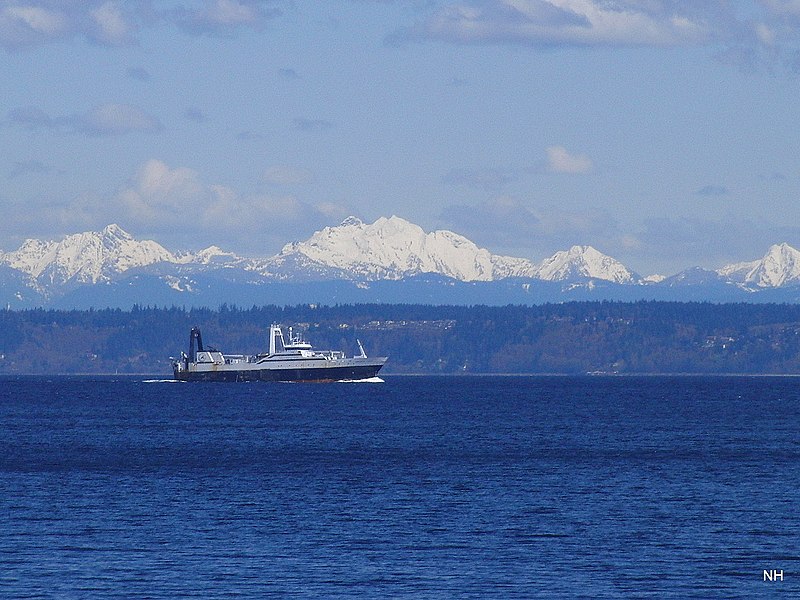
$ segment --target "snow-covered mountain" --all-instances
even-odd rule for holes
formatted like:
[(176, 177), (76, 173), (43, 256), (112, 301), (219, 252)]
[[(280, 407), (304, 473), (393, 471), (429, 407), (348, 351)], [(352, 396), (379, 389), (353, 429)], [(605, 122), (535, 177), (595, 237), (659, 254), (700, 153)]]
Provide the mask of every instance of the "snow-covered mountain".
[(641, 283), (641, 277), (616, 260), (602, 253), (590, 246), (580, 246), (576, 245), (565, 251), (559, 251), (538, 265), (531, 273), (532, 277), (548, 281), (571, 281), (585, 279), (596, 279), (621, 284), (632, 284)]
[(754, 261), (738, 263), (725, 266), (716, 272), (720, 275), (745, 288), (775, 288), (800, 283), (800, 251), (785, 243), (770, 246), (763, 258)]
[(372, 280), (397, 280), (423, 274), (438, 274), (460, 281), (495, 281), (510, 278), (527, 278), (564, 282), (593, 279), (622, 284), (640, 283), (641, 278), (618, 261), (589, 246), (573, 246), (570, 250), (558, 252), (538, 265), (527, 259), (492, 254), (461, 235), (444, 230), (426, 233), (421, 227), (394, 215), (368, 224), (352, 216), (338, 226), (323, 228), (306, 241), (287, 244), (278, 255), (264, 262), (259, 269), (265, 275), (279, 276), (283, 279), (302, 276), (309, 277)]
[(534, 267), (529, 260), (492, 254), (464, 237), (449, 231), (437, 231), (426, 233), (422, 228), (399, 217), (393, 216), (367, 224), (354, 217), (350, 217), (336, 227), (327, 227), (315, 233), (306, 241), (287, 244), (278, 255), (266, 261), (261, 268), (263, 275), (278, 274), (285, 277), (314, 274), (319, 276), (369, 280), (397, 280), (421, 274), (438, 274), (461, 281), (491, 281), (507, 277), (530, 276)]
[(278, 255), (266, 258), (245, 259), (214, 245), (195, 253), (174, 253), (152, 240), (138, 241), (114, 223), (98, 232), (87, 232), (71, 235), (60, 241), (26, 240), (18, 250), (0, 256), (0, 263), (27, 274), (39, 289), (73, 283), (95, 283), (109, 281), (130, 270), (157, 265), (151, 271), (164, 276), (224, 267), (236, 269), (270, 280), (303, 281), (338, 279), (357, 281), (402, 280), (409, 277), (433, 274), (464, 282), (486, 282), (512, 278), (524, 278), (563, 282), (585, 279), (595, 279), (624, 284), (639, 282), (639, 277), (616, 260), (588, 246), (574, 246), (568, 251), (558, 252), (538, 265), (527, 259), (496, 255), (458, 234), (443, 229), (427, 233), (420, 226), (393, 215), (368, 224), (355, 217), (350, 217), (337, 226), (327, 227), (314, 233), (308, 240), (287, 244)]
[(800, 252), (787, 244), (773, 245), (761, 260), (732, 264), (715, 271), (693, 268), (666, 278), (642, 278), (617, 260), (589, 246), (576, 246), (557, 253), (537, 264), (527, 259), (492, 254), (461, 235), (446, 230), (429, 232), (410, 222), (395, 216), (368, 224), (352, 216), (339, 225), (323, 228), (306, 240), (287, 244), (275, 257), (244, 258), (213, 245), (197, 252), (173, 252), (151, 240), (137, 240), (115, 224), (98, 231), (70, 235), (59, 241), (26, 240), (17, 250), (0, 255), (0, 301), (7, 306), (129, 306), (133, 303), (174, 303), (213, 306), (226, 302), (244, 304), (298, 302), (538, 303), (578, 299), (635, 300), (639, 299), (800, 302)]
[(62, 285), (69, 282), (82, 283), (96, 283), (109, 280), (115, 275), (133, 268), (160, 262), (177, 262), (177, 257), (154, 241), (138, 241), (114, 223), (97, 232), (87, 232), (70, 235), (58, 242), (28, 239), (15, 251), (3, 254), (0, 258), (0, 263), (27, 274), (38, 287), (44, 288), (55, 285)]

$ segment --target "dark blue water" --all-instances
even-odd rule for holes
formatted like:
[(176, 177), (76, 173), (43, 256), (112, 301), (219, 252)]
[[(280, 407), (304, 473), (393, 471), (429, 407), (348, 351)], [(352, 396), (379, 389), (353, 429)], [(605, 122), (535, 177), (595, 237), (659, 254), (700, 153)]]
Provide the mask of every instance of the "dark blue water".
[[(384, 384), (183, 384), (104, 379), (0, 379), (0, 598), (262, 598), (266, 597), (373, 598), (734, 598), (797, 597), (800, 587), (800, 379), (783, 378), (388, 378)], [(783, 570), (783, 581), (763, 581), (763, 570)]]

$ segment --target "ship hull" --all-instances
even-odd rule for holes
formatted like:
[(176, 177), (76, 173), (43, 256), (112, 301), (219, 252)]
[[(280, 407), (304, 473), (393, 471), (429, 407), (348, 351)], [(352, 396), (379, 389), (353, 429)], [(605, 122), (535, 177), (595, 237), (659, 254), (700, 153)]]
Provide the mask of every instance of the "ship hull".
[(229, 365), (220, 365), (215, 368), (178, 371), (174, 373), (175, 379), (183, 381), (240, 382), (257, 381), (288, 382), (318, 382), (367, 379), (377, 376), (385, 361), (376, 360), (367, 362), (366, 361), (353, 364), (316, 366), (312, 367), (276, 367), (272, 366), (264, 368), (236, 368)]

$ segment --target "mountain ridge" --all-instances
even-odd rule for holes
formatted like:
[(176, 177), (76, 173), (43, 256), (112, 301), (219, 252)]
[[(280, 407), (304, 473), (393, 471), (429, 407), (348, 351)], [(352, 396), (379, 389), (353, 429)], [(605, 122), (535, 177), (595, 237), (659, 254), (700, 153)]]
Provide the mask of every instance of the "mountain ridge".
[[(36, 306), (68, 301), (71, 297), (100, 302), (111, 292), (117, 303), (123, 303), (127, 291), (160, 301), (209, 301), (212, 289), (215, 297), (257, 298), (267, 286), (281, 285), (281, 293), (292, 295), (302, 289), (310, 294), (331, 296), (325, 300), (360, 298), (347, 291), (357, 287), (370, 300), (399, 302), (409, 290), (433, 303), (451, 300), (530, 303), (560, 301), (578, 296), (601, 299), (702, 299), (715, 301), (800, 300), (800, 252), (786, 243), (772, 245), (760, 260), (728, 264), (714, 271), (693, 267), (669, 277), (642, 277), (615, 259), (589, 246), (576, 245), (558, 252), (538, 263), (522, 258), (494, 254), (461, 235), (445, 229), (427, 232), (417, 225), (394, 215), (367, 224), (355, 216), (316, 232), (306, 240), (287, 243), (276, 256), (245, 258), (214, 245), (196, 252), (173, 252), (153, 240), (138, 240), (114, 223), (98, 231), (67, 235), (61, 241), (26, 239), (17, 250), (0, 254), (0, 281), (5, 289), (1, 298), (6, 305)], [(466, 295), (445, 287), (457, 285)]]

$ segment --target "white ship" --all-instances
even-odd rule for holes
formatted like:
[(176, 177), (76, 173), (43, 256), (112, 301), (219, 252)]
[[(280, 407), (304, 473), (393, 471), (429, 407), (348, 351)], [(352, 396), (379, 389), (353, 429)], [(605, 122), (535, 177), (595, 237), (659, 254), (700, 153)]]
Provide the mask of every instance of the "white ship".
[(173, 362), (174, 379), (186, 381), (332, 381), (368, 379), (374, 377), (387, 361), (386, 357), (368, 358), (360, 342), (358, 342), (360, 354), (348, 358), (341, 351), (317, 351), (299, 335), (295, 336), (289, 327), (288, 343), (279, 325), (271, 325), (269, 336), (269, 353), (255, 355), (225, 354), (217, 349), (204, 347), (199, 327), (191, 328), (188, 354), (182, 352), (181, 357)]

